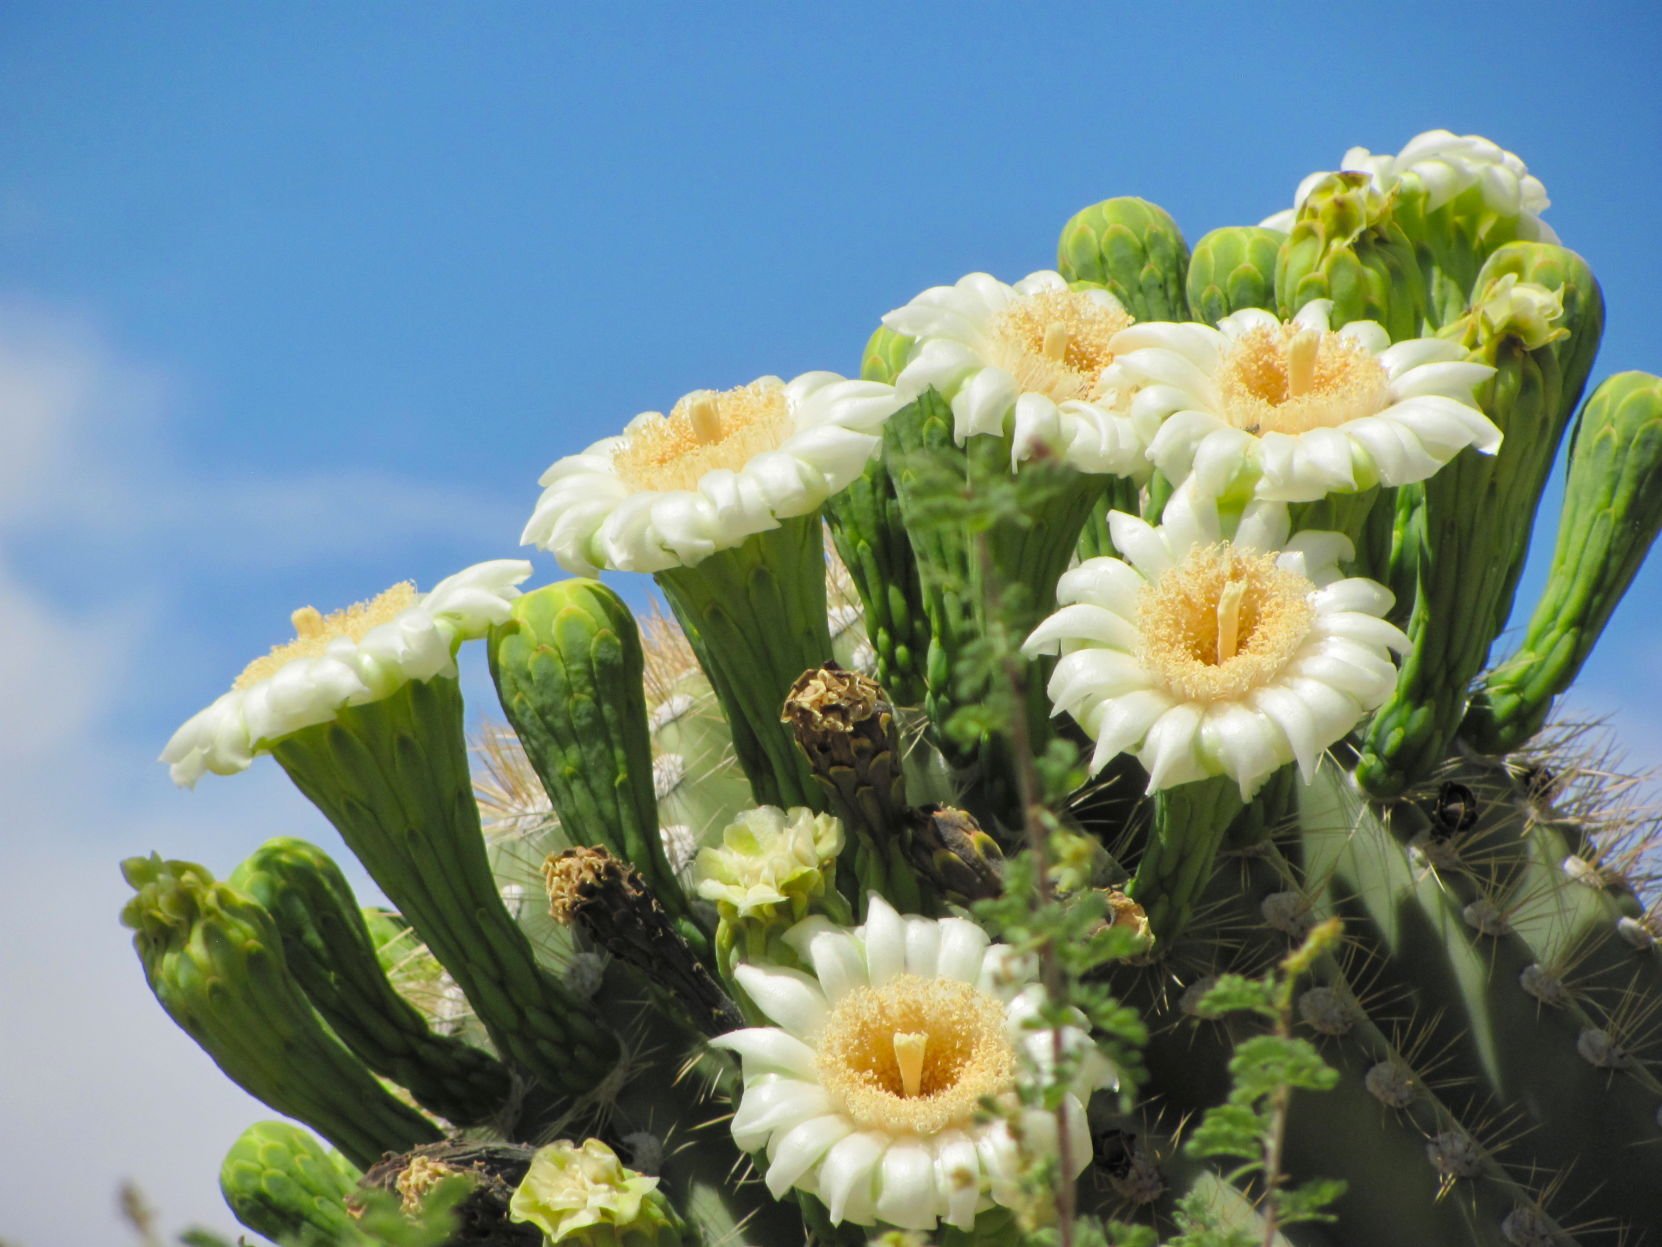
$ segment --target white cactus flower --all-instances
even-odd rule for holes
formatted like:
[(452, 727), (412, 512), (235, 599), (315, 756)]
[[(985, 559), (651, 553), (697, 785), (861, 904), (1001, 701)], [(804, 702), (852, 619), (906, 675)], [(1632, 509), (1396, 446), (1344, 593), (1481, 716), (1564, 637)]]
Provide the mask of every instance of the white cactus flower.
[(956, 439), (961, 443), (973, 435), (1012, 436), (1012, 468), (1042, 446), (1082, 473), (1146, 474), (1142, 441), (1104, 411), (1105, 372), (1114, 359), (1109, 340), (1133, 320), (1114, 296), (1104, 290), (1071, 290), (1059, 273), (1041, 270), (1010, 286), (984, 273), (972, 273), (951, 286), (933, 287), (883, 318), (887, 328), (915, 339), (907, 364), (896, 379), (897, 395), (908, 403), (932, 387), (952, 406)]
[[(941, 1222), (967, 1230), (978, 1212), (1015, 1198), (1023, 1157), (1005, 1119), (977, 1120), (979, 1101), (987, 1095), (1019, 1114), (1026, 1147), (1055, 1147), (1055, 1115), (1019, 1108), (1014, 1091), (1023, 1053), (1040, 1069), (1051, 1068), (1054, 1032), (1030, 1027), (1045, 1000), (1036, 967), (965, 919), (904, 917), (873, 893), (864, 926), (845, 930), (816, 915), (794, 926), (783, 938), (814, 972), (745, 964), (735, 970), (741, 987), (776, 1026), (739, 1029), (711, 1042), (740, 1054), (744, 1089), (731, 1129), (741, 1150), (766, 1150), (765, 1181), (776, 1199), (795, 1187), (823, 1201), (833, 1221), (931, 1231)], [(1091, 1147), (1084, 1106), (1095, 1087), (1113, 1084), (1113, 1071), (1083, 1031), (1063, 1028), (1064, 1049), (1079, 1057), (1065, 1101), (1070, 1154), (1076, 1173), (1089, 1163)]]
[(1247, 799), (1278, 768), (1295, 760), (1308, 783), (1323, 753), (1391, 694), (1397, 674), (1389, 651), (1406, 651), (1409, 639), (1382, 617), (1394, 600), (1388, 589), (1366, 578), (1341, 578), (1337, 564), (1353, 555), (1350, 541), (1339, 533), (1301, 532), (1289, 538), (1289, 516), (1282, 503), (1249, 503), (1233, 536), (1226, 537), (1215, 504), (1186, 486), (1168, 503), (1159, 529), (1128, 513), (1109, 514), (1111, 538), (1126, 559), (1093, 558), (1064, 574), (1057, 589), (1060, 609), (1037, 627), (1024, 646), (1029, 653), (1062, 653), (1047, 687), (1056, 714), (1069, 713), (1097, 743), (1090, 765), (1094, 774), (1121, 752), (1133, 752), (1149, 773), (1149, 792), (1212, 776), (1229, 775)]
[(1467, 445), (1494, 454), (1502, 435), (1473, 399), (1474, 388), (1494, 372), (1453, 342), (1429, 337), (1392, 344), (1382, 326), (1368, 320), (1329, 328), (1331, 301), (1315, 299), (1287, 323), (1260, 309), (1242, 309), (1212, 326), (1195, 323), (1143, 323), (1114, 336), (1115, 374), (1134, 392), (1117, 417), (1134, 430), (1154, 429), (1146, 456), (1174, 483), (1194, 475), (1201, 491), (1217, 496), (1250, 482), (1254, 497), (1283, 502), (1315, 501), (1331, 493), (1424, 481)]
[(891, 386), (844, 378), (829, 372), (809, 372), (787, 383), (772, 375), (726, 391), (699, 390), (682, 397), (667, 415), (650, 411), (634, 418), (620, 435), (603, 438), (579, 454), (559, 459), (539, 478), (544, 490), (521, 541), (549, 550), (567, 571), (592, 576), (601, 568), (645, 572), (695, 565), (717, 551), (737, 547), (752, 535), (779, 527), (779, 521), (809, 514), (859, 475), (880, 444), (881, 425), (898, 406)]
[(180, 727), (160, 754), (176, 784), (192, 787), (204, 773), (231, 774), (246, 769), (254, 756), (285, 735), (332, 719), (342, 707), (383, 700), (411, 681), (456, 676), (455, 653), (462, 641), (482, 635), (491, 625), (504, 621), (532, 566), (524, 560), (497, 560), (476, 564), (445, 579), (424, 595), (405, 581), (371, 600), (325, 616), (310, 606), (292, 613), (297, 638), (249, 664), (230, 689)]
[[(1515, 154), (1478, 135), (1459, 136), (1441, 128), (1416, 135), (1395, 155), (1377, 155), (1362, 146), (1349, 148), (1340, 163), (1339, 171), (1367, 173), (1374, 187), (1384, 194), (1405, 183), (1418, 186), (1427, 196), (1427, 210), (1434, 210), (1471, 187), (1478, 186), (1487, 207), (1498, 214), (1521, 217), (1523, 237), (1556, 244), (1559, 240), (1552, 228), (1539, 218), (1550, 204), (1544, 185)], [(1309, 174), (1295, 192), (1294, 206), (1263, 220), (1262, 226), (1287, 232), (1292, 228), (1298, 207), (1327, 173), (1323, 171)]]

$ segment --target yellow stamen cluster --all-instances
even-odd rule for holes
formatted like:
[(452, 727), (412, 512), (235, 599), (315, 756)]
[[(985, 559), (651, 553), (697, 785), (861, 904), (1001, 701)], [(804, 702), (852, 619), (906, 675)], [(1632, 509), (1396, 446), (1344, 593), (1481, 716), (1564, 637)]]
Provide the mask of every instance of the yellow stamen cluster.
[(1010, 373), (1022, 391), (1043, 393), (1057, 402), (1095, 398), (1100, 374), (1114, 359), (1108, 343), (1114, 334), (1132, 324), (1131, 316), (1104, 306), (1081, 292), (1047, 291), (1017, 299), (994, 321), (990, 362)]
[(901, 974), (880, 987), (854, 989), (836, 1003), (825, 1024), (818, 1047), (820, 1080), (836, 1107), (862, 1128), (927, 1135), (970, 1120), (983, 1097), (1000, 1095), (1012, 1088), (1017, 1058), (1006, 1032), (1005, 1008), (999, 1000), (965, 982)]
[(1234, 344), (1223, 363), (1220, 387), (1224, 416), (1232, 426), (1254, 433), (1278, 432), (1296, 434), (1317, 428), (1336, 427), (1383, 410), (1389, 403), (1389, 380), (1385, 371), (1365, 346), (1332, 332), (1286, 325), (1251, 329)]
[(374, 598), (325, 615), (309, 605), (294, 611), (290, 617), (297, 639), (275, 647), (267, 654), (250, 663), (234, 682), (233, 688), (242, 689), (266, 679), (294, 660), (323, 656), (332, 640), (343, 637), (355, 642), (376, 627), (388, 622), (417, 602), (419, 596), (412, 581), (393, 586)]
[(613, 464), (618, 477), (635, 489), (657, 491), (694, 490), (704, 474), (719, 467), (736, 471), (758, 454), (779, 448), (793, 432), (784, 386), (776, 379), (764, 379), (725, 391), (696, 391), (677, 402), (668, 416), (645, 421), (630, 430), (623, 445), (614, 453)]
[(423, 1200), (438, 1183), (449, 1177), (468, 1173), (468, 1170), (422, 1155), (415, 1155), (396, 1179), (395, 1186), (405, 1212), (410, 1213), (417, 1211)]
[(1194, 549), (1186, 559), (1140, 591), (1137, 620), (1142, 637), (1141, 659), (1174, 695), (1187, 701), (1205, 703), (1238, 699), (1272, 681), (1300, 647), (1316, 615), (1309, 598), (1315, 586), (1300, 575), (1277, 566), (1274, 552), (1253, 552), (1222, 544)]

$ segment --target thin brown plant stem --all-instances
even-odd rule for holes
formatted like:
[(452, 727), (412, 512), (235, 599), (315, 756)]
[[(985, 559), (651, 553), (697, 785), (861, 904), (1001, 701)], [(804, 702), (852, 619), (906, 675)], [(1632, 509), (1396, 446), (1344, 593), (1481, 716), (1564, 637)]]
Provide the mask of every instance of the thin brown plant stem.
[[(1037, 797), (1038, 779), (1033, 763), (1026, 713), (1026, 676), (1021, 658), (1013, 656), (1007, 646), (1001, 646), (1001, 664), (1011, 698), (1012, 710), (1009, 728), (1011, 748), (1016, 764), (1018, 790), (1025, 836), (1035, 867), (1038, 906), (1049, 906), (1055, 899), (1051, 881), (1046, 811)], [(1055, 1194), (1060, 1247), (1073, 1247), (1077, 1194), (1072, 1175), (1072, 1163), (1067, 1114), (1067, 1100), (1064, 1096), (1056, 1107), (1058, 1179)], [(1051, 1004), (1057, 1008), (1064, 1003), (1062, 971), (1052, 937), (1047, 935), (1039, 945), (1041, 980)], [(1060, 1028), (1052, 1028), (1052, 1070), (1064, 1069), (1064, 1038)], [(977, 538), (977, 553), (982, 565), (984, 584), (991, 585), (993, 572), (985, 535)]]

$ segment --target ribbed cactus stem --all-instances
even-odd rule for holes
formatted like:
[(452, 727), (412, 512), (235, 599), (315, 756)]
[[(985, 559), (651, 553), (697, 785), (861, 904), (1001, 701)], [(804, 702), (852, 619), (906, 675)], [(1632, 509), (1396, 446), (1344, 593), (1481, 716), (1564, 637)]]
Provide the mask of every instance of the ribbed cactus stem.
[(420, 1105), (458, 1124), (482, 1123), (501, 1110), (513, 1090), (509, 1072), (493, 1056), (431, 1030), (423, 1016), (396, 992), (378, 962), (375, 947), (347, 883), (336, 865), (320, 848), (298, 839), (280, 838), (265, 843), (234, 872), (230, 883), (245, 890), (269, 911), (281, 935), (287, 963), (301, 987), (336, 1036), (375, 1071), (405, 1087)]
[(122, 921), (135, 931), (134, 944), (153, 992), (164, 1008), (234, 1082), (275, 1109), (310, 1124), (359, 1166), (369, 1165), (385, 1151), (400, 1151), (438, 1137), (438, 1130), (419, 1113), (394, 1099), (355, 1056), (325, 1030), (287, 968), (280, 935), (267, 912), (245, 892), (218, 881), (198, 865), (152, 857), (124, 861), (123, 875), (138, 892), (122, 911)]
[(1156, 794), (1152, 827), (1128, 894), (1143, 906), (1155, 937), (1170, 944), (1185, 931), (1211, 878), (1216, 859), (1229, 827), (1242, 812), (1243, 804), (1237, 784), (1226, 776), (1180, 784)]
[[(1566, 1008), (1547, 1008), (1522, 985), (1537, 953), (1516, 927), (1529, 903), (1563, 914), (1571, 882), (1555, 880), (1556, 893), (1519, 896), (1500, 886), (1527, 873), (1506, 855), (1531, 851), (1515, 825), (1516, 807), (1502, 806), (1485, 826), (1480, 843), (1467, 842), (1445, 869), (1411, 851), (1355, 794), (1342, 774), (1325, 767), (1307, 793), (1300, 820), (1302, 877), (1320, 882), (1319, 904), (1345, 919), (1347, 935), (1376, 951), (1368, 972), (1371, 990), (1383, 999), (1396, 998), (1425, 1034), (1426, 1050), (1437, 1053), (1440, 1079), (1487, 1089), (1475, 1102), (1511, 1107), (1523, 1126), (1537, 1126), (1513, 1146), (1527, 1151), (1535, 1171), (1559, 1174), (1566, 1208), (1595, 1197), (1602, 1185), (1616, 1183), (1633, 1192), (1627, 1212), (1648, 1222), (1662, 1216), (1662, 1191), (1641, 1176), (1648, 1166), (1635, 1142), (1655, 1137), (1658, 1094), (1643, 1070), (1601, 1067), (1577, 1049), (1593, 1019)], [(1596, 1133), (1566, 1132), (1562, 1122), (1599, 1120)], [(1400, 825), (1407, 816), (1400, 806), (1392, 823)], [(1637, 989), (1616, 985), (1623, 997)]]
[[(1413, 646), (1403, 662), (1394, 694), (1376, 713), (1366, 731), (1363, 756), (1357, 768), (1358, 782), (1372, 795), (1389, 799), (1423, 776), (1444, 756), (1467, 709), (1468, 691), (1508, 613), (1538, 501), (1568, 417), (1558, 343), (1539, 334), (1538, 326), (1489, 317), (1489, 305), (1479, 302), (1466, 321), (1446, 332), (1464, 338), (1498, 371), (1480, 391), (1484, 409), (1504, 435), (1498, 453), (1486, 456), (1468, 448), (1418, 489), (1424, 512), (1403, 531), (1407, 539), (1421, 539), (1413, 556), (1416, 599), (1406, 627)], [(1505, 289), (1498, 278), (1487, 287), (1504, 307)]]
[(332, 721), (291, 734), (271, 749), (300, 790), (327, 816), (371, 876), (458, 983), (502, 1057), (526, 1071), (559, 1097), (580, 1097), (594, 1088), (616, 1063), (617, 1041), (555, 977), (540, 967), (527, 940), (503, 906), (489, 866), (467, 764), (460, 691), (454, 678), (411, 682), (387, 699), (342, 709)]
[(337, 1154), (330, 1153), (312, 1136), (287, 1121), (264, 1121), (252, 1125), (237, 1138), (225, 1157), (220, 1170), (220, 1188), (228, 1206), (242, 1225), (273, 1240), (301, 1238), (311, 1233), (331, 1242), (350, 1233), (356, 1224), (345, 1202), (356, 1188), (360, 1173)]
[(759, 804), (823, 808), (825, 799), (778, 718), (790, 685), (804, 671), (829, 660), (832, 648), (827, 622), (822, 525), (818, 513), (782, 521), (777, 529), (757, 534), (738, 547), (716, 552), (698, 564), (657, 573), (656, 578), (726, 713), (737, 754)]
[(1462, 737), (1484, 753), (1510, 753), (1542, 728), (1555, 698), (1572, 682), (1639, 569), (1662, 523), (1662, 381), (1647, 373), (1627, 372), (1608, 378), (1588, 400), (1575, 428), (1563, 507), (1548, 579), (1516, 653), (1486, 676), (1461, 731)]
[(1188, 319), (1184, 288), (1190, 253), (1178, 225), (1162, 208), (1138, 197), (1117, 197), (1083, 209), (1064, 225), (1058, 247), (1058, 271), (1070, 282), (1091, 282), (1105, 287), (1137, 321), (1178, 321)]
[(490, 666), (503, 707), (569, 838), (576, 842), (601, 845), (636, 867), (686, 938), (702, 948), (708, 945), (669, 863), (659, 832), (650, 732), (642, 687), (644, 660), (639, 631), (628, 609), (611, 589), (593, 580), (571, 579), (523, 595), (515, 601), (509, 619), (492, 630), (489, 639)]

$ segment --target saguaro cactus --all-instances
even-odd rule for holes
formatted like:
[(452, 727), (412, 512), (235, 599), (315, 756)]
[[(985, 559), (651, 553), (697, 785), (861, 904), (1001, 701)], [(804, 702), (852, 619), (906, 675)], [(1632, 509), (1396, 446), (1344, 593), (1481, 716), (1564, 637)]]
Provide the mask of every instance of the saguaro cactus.
[[(1588, 385), (1605, 313), (1596, 279), (1540, 219), (1546, 195), (1517, 157), (1482, 139), (1433, 131), (1389, 157), (1355, 149), (1267, 223), (1216, 228), (1190, 249), (1170, 214), (1140, 198), (1107, 198), (1066, 222), (1055, 272), (939, 284), (884, 318), (853, 381), (822, 372), (688, 395), (553, 465), (525, 536), (577, 577), (519, 595), (527, 564), (480, 564), (421, 596), (408, 587), (333, 616), (296, 612), (297, 637), (179, 732), (165, 754), (181, 783), (273, 754), (401, 911), (364, 920), (333, 862), (303, 841), (266, 844), (225, 885), (191, 864), (133, 858), (127, 919), (157, 998), (229, 1075), (341, 1149), (274, 1122), (250, 1128), (225, 1161), (226, 1200), (249, 1228), (295, 1240), (369, 1235), (351, 1211), (363, 1189), (396, 1190), (414, 1208), (442, 1177), (473, 1174), (457, 1243), (1082, 1244), (1303, 1247), (1632, 1241), (1662, 1225), (1662, 930), (1631, 867), (1649, 829), (1627, 825), (1596, 766), (1542, 732), (1662, 527), (1662, 379), (1631, 371)], [(483, 821), (470, 790), (455, 649), (482, 636), (510, 727), (492, 731), (491, 757), (522, 791)], [(1565, 500), (1545, 589), (1517, 642), (1503, 636), (1559, 441), (1572, 428)], [(598, 570), (654, 574), (678, 621), (634, 618)], [(847, 568), (825, 567), (823, 523)]]

